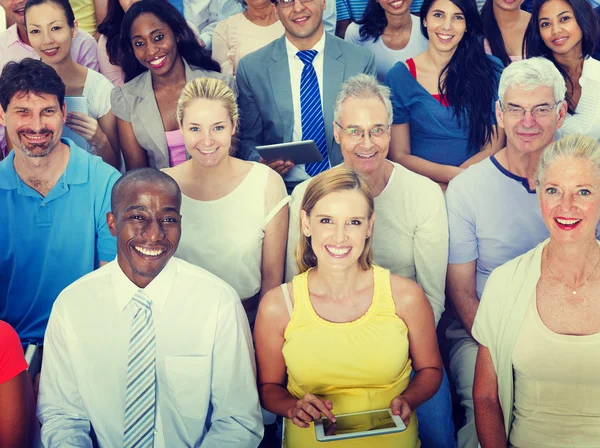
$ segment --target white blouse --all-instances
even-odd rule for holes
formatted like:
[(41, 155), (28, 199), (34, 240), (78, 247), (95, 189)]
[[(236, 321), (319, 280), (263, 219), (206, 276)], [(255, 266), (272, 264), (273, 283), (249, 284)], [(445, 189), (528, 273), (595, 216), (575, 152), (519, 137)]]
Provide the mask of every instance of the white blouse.
[(234, 191), (219, 199), (212, 201), (196, 200), (184, 195), (181, 204), (182, 226), (182, 236), (175, 256), (206, 269), (231, 285), (236, 291), (242, 300), (252, 297), (260, 291), (262, 254), (265, 229), (270, 221), (289, 201), (282, 177), (266, 166), (255, 162), (251, 162), (253, 166), (242, 182)]

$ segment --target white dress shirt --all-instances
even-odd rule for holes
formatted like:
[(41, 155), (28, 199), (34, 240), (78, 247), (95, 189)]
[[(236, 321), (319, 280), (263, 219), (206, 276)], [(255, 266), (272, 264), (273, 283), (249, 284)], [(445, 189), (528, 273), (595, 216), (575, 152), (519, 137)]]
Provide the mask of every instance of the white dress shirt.
[[(304, 64), (301, 59), (297, 56), (298, 48), (293, 45), (286, 36), (285, 40), (288, 58), (290, 77), (294, 118), (294, 123), (292, 141), (302, 141), (302, 127), (301, 116), (300, 89), (301, 75), (304, 68)], [(318, 81), (321, 100), (321, 106), (323, 109), (323, 76), (324, 52), (326, 35), (324, 31), (321, 38), (312, 49), (318, 52), (313, 61), (313, 66), (316, 72)], [(304, 165), (296, 165), (284, 176), (285, 182), (300, 182), (309, 178)]]
[[(263, 429), (255, 378), (254, 352), (246, 316), (238, 296), (230, 286), (207, 271), (173, 257), (161, 272), (144, 290), (152, 302), (152, 312), (156, 341), (156, 377), (157, 405), (154, 447), (227, 447), (256, 447), (261, 441)], [(136, 307), (131, 299), (139, 288), (124, 275), (117, 262), (113, 262), (85, 276), (65, 289), (55, 302), (47, 328), (37, 413), (42, 425), (42, 441), (46, 447), (92, 447), (89, 428), (93, 427), (99, 447), (117, 447), (123, 444), (125, 395), (130, 332)]]

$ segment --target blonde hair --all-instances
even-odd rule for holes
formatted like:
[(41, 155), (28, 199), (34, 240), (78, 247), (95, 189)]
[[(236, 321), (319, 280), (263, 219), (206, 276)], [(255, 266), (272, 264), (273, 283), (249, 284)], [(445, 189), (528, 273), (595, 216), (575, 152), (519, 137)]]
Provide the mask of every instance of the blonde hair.
[(239, 115), (238, 107), (235, 94), (229, 86), (222, 81), (216, 78), (196, 78), (187, 83), (183, 89), (179, 99), (176, 112), (178, 124), (181, 128), (185, 110), (191, 102), (197, 99), (204, 99), (216, 101), (220, 101), (224, 107), (228, 110), (229, 116), (232, 124), (236, 123)]
[[(373, 215), (374, 211), (374, 200), (369, 187), (365, 179), (358, 173), (352, 169), (342, 166), (340, 166), (321, 173), (311, 180), (305, 193), (302, 201), (301, 208), (309, 216), (318, 202), (326, 196), (335, 192), (353, 190), (357, 191), (363, 195), (367, 202), (369, 207), (368, 216), (369, 220)], [(317, 258), (312, 248), (310, 238), (304, 235), (302, 231), (302, 221), (300, 225), (301, 238), (296, 249), (296, 262), (300, 273), (304, 272), (313, 267), (317, 266)], [(367, 270), (371, 268), (373, 263), (372, 236), (366, 240), (363, 251), (358, 260), (360, 266), (363, 270)]]
[(560, 158), (574, 158), (587, 160), (594, 168), (598, 176), (600, 176), (600, 144), (596, 139), (580, 134), (573, 134), (560, 139), (555, 142), (544, 151), (540, 159), (537, 170), (535, 179), (537, 184), (540, 185), (547, 169)]

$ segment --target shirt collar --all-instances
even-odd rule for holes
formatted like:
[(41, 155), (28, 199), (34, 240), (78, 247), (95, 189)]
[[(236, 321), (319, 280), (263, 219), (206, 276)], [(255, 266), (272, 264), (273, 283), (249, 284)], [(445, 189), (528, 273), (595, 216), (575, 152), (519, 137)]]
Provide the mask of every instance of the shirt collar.
[(18, 35), (17, 25), (13, 23), (13, 25), (9, 27), (6, 31), (7, 38), (7, 42), (9, 47), (15, 44), (20, 44), (24, 46), (26, 46), (27, 45), (23, 42), (22, 42)]
[[(300, 59), (296, 55), (297, 52), (300, 51), (296, 46), (292, 44), (285, 35), (285, 40), (286, 48), (288, 55), (290, 59), (296, 58)], [(320, 54), (324, 53), (326, 34), (327, 34), (323, 29), (323, 34), (320, 40), (314, 45), (312, 49), (317, 51), (319, 55)]]
[[(174, 282), (177, 271), (176, 259), (171, 258), (162, 270), (143, 290), (146, 295), (153, 302), (153, 309), (160, 311), (163, 309)], [(120, 310), (124, 310), (131, 301), (136, 292), (141, 289), (130, 280), (123, 272), (116, 259), (112, 263), (112, 278), (116, 299)]]

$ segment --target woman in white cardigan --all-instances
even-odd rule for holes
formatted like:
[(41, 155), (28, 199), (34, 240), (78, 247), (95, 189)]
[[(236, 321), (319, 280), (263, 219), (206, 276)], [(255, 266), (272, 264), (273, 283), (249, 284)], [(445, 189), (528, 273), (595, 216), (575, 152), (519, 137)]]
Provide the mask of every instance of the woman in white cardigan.
[(496, 269), (487, 282), (473, 327), (473, 336), (480, 343), (473, 390), (477, 431), (481, 447), (511, 446), (520, 447), (596, 446), (600, 436), (600, 383), (597, 378), (600, 367), (600, 252), (595, 230), (600, 217), (600, 145), (594, 139), (580, 135), (572, 135), (555, 143), (544, 152), (537, 172), (538, 195), (544, 221), (549, 228), (550, 238), (532, 250)]

